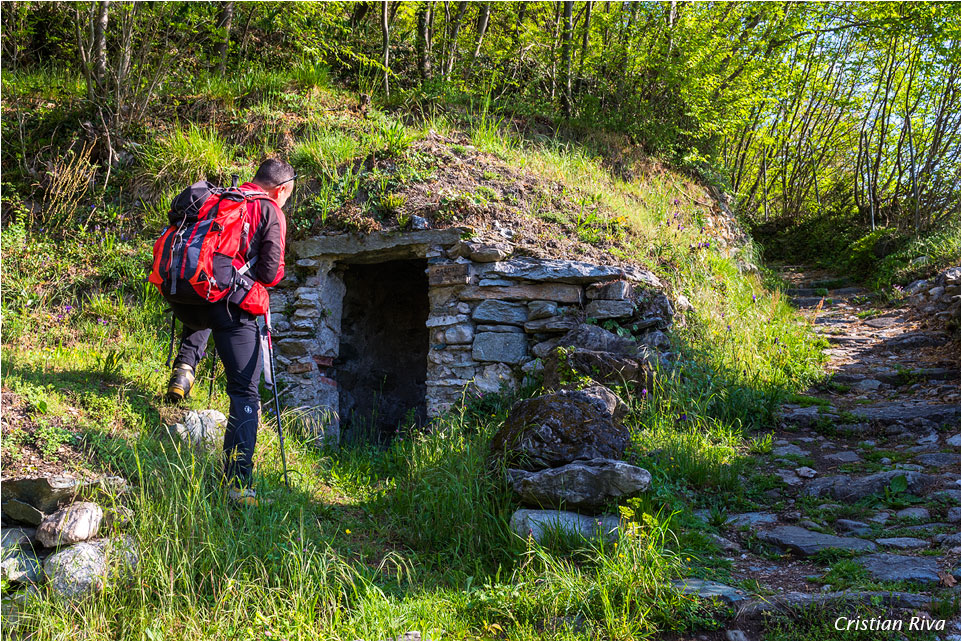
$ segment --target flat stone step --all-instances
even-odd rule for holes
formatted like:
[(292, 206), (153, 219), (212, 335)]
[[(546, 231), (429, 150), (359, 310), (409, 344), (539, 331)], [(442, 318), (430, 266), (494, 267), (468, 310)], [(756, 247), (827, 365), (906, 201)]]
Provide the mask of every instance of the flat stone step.
[(797, 308), (811, 308), (815, 307), (824, 300), (823, 308), (832, 305), (828, 300), (818, 296), (813, 297), (796, 297), (791, 300), (792, 305)]
[(848, 325), (854, 323), (856, 319), (845, 317), (821, 316), (815, 319), (815, 324), (820, 325)]
[(828, 296), (835, 298), (849, 298), (855, 296), (861, 296), (870, 295), (871, 291), (858, 287), (843, 287), (841, 288), (833, 289), (829, 290)]
[(875, 580), (896, 582), (900, 581), (913, 582), (921, 584), (937, 584), (940, 580), (938, 573), (938, 560), (931, 557), (916, 557), (883, 553), (879, 553), (858, 558), (855, 562), (864, 567)]
[(854, 537), (844, 537), (811, 531), (799, 526), (778, 526), (772, 529), (757, 532), (758, 538), (768, 543), (785, 548), (800, 555), (810, 556), (827, 549), (838, 549), (861, 552), (872, 551), (876, 550), (876, 544), (868, 540)]
[(952, 404), (935, 404), (923, 402), (889, 402), (853, 408), (850, 412), (866, 421), (875, 422), (885, 425), (908, 422), (920, 418), (939, 424), (958, 422), (960, 415), (960, 409), (958, 405)]
[(871, 337), (855, 335), (835, 335), (827, 334), (822, 336), (824, 336), (830, 344), (840, 344), (844, 345), (849, 344), (859, 344), (868, 343), (872, 341)]
[(783, 291), (786, 295), (794, 297), (802, 297), (821, 296), (828, 291), (824, 290), (820, 290), (816, 288), (790, 288)]

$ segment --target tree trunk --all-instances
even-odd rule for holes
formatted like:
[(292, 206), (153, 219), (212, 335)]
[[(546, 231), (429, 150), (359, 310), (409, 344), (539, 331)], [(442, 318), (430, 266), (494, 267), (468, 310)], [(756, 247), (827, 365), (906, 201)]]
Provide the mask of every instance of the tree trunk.
[(234, 12), (234, 1), (226, 1), (220, 3), (220, 13), (217, 25), (217, 28), (224, 31), (222, 40), (218, 43), (216, 51), (216, 56), (219, 60), (218, 72), (221, 76), (225, 74), (230, 45), (230, 36)]
[(475, 49), (472, 56), (472, 62), (476, 59), (480, 52), (482, 44), (489, 22), (491, 7), (489, 2), (484, 2), (481, 7), (478, 20), (478, 37)]
[(591, 19), (592, 1), (588, 0), (586, 7), (586, 14), (583, 25), (583, 31), (579, 64), (579, 76), (583, 77), (584, 71), (584, 64), (589, 41)]
[(430, 78), (431, 72), (431, 37), (433, 17), (433, 7), (431, 2), (425, 2), (419, 9), (417, 15), (417, 25), (416, 48), (419, 72), (423, 80)]
[(564, 76), (562, 84), (562, 108), (566, 117), (571, 118), (571, 42), (573, 25), (572, 20), (573, 0), (565, 0), (563, 3), (563, 28), (561, 53), (562, 65), (562, 72)]
[(94, 80), (98, 88), (98, 94), (103, 96), (106, 86), (106, 67), (107, 63), (106, 54), (106, 34), (108, 22), (108, 14), (109, 0), (102, 0), (99, 4), (97, 16), (94, 25), (93, 51), (94, 75)]
[(458, 12), (449, 26), (448, 24), (448, 44), (447, 59), (444, 70), (444, 78), (447, 79), (452, 73), (456, 57), (458, 46), (457, 40), (463, 18), (468, 6), (468, 1), (462, 1), (458, 3)]
[(383, 74), (383, 82), (385, 95), (386, 99), (390, 95), (389, 80), (389, 55), (390, 51), (389, 34), (389, 14), (390, 4), (389, 0), (384, 0), (381, 6), (382, 50), (382, 61), (384, 69)]
[(350, 21), (350, 26), (352, 30), (357, 28), (365, 16), (370, 7), (370, 2), (362, 1), (363, 2), (358, 2), (354, 5), (354, 9)]

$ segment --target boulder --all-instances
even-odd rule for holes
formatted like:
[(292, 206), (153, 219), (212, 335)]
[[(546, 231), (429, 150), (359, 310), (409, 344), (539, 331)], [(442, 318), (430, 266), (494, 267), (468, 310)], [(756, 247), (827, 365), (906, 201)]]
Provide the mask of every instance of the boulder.
[(630, 384), (651, 389), (653, 377), (652, 359), (639, 359), (607, 352), (602, 352), (579, 348), (554, 348), (545, 359), (544, 384), (547, 389), (556, 389), (578, 377), (584, 376), (600, 384), (621, 386)]
[(64, 549), (48, 557), (44, 564), (44, 571), (49, 581), (50, 589), (55, 595), (66, 598), (78, 598), (102, 589), (107, 570), (106, 559), (103, 551), (92, 543), (83, 542)]
[(511, 516), (510, 527), (513, 532), (526, 540), (529, 536), (538, 542), (544, 542), (551, 533), (555, 532), (568, 537), (577, 537), (589, 540), (596, 540), (602, 538), (608, 541), (617, 541), (619, 533), (619, 518), (614, 515), (606, 515), (591, 517), (565, 511), (520, 509)]
[(612, 500), (635, 495), (648, 489), (652, 480), (649, 471), (622, 461), (601, 458), (585, 461), (578, 461), (559, 467), (533, 472), (510, 468), (507, 473), (510, 484), (524, 503), (545, 508), (563, 507), (571, 510), (592, 511), (599, 509)]
[(762, 530), (757, 532), (758, 539), (782, 547), (804, 556), (810, 556), (827, 549), (839, 549), (859, 552), (876, 550), (876, 546), (872, 541), (851, 537), (843, 537), (811, 531), (798, 526), (777, 526), (769, 530)]
[(612, 392), (601, 386), (596, 386), (583, 390), (557, 392), (517, 402), (512, 408), (503, 426), (492, 438), (491, 455), (496, 459), (502, 458), (509, 467), (532, 471), (561, 466), (577, 460), (606, 459), (622, 459), (630, 440), (629, 431), (619, 422), (624, 412), (624, 404)]
[(882, 493), (892, 482), (895, 478), (903, 476), (907, 484), (907, 491), (917, 495), (922, 495), (939, 481), (937, 477), (914, 471), (900, 470), (878, 472), (864, 477), (852, 477), (848, 475), (842, 475), (826, 477), (810, 482), (804, 490), (804, 494), (815, 497), (827, 496), (842, 501), (855, 501), (873, 494)]
[(74, 599), (102, 590), (105, 581), (111, 573), (122, 578), (129, 578), (139, 563), (139, 557), (133, 540), (126, 537), (121, 537), (87, 542), (83, 542), (67, 547), (48, 557), (44, 564), (44, 569), (52, 592), (59, 597)]
[(37, 528), (37, 538), (45, 547), (54, 547), (72, 544), (97, 537), (104, 514), (100, 506), (91, 502), (77, 502), (57, 511), (45, 518)]

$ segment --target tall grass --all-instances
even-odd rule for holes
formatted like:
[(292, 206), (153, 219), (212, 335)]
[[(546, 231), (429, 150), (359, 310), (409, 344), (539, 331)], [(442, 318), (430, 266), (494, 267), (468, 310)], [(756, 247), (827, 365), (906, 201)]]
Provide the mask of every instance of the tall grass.
[(291, 153), (291, 162), (300, 171), (308, 175), (334, 182), (338, 177), (338, 167), (358, 155), (360, 148), (359, 142), (348, 134), (335, 130), (326, 130), (316, 129), (297, 142)]
[(225, 184), (235, 164), (235, 156), (233, 148), (218, 135), (216, 131), (192, 125), (185, 128), (178, 126), (169, 132), (147, 142), (140, 151), (141, 168), (141, 176), (155, 186), (185, 186), (202, 179)]

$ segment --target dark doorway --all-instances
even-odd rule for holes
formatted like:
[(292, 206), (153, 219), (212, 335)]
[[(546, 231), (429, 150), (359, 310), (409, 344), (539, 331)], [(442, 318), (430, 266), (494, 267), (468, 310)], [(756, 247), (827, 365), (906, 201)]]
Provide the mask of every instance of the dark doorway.
[(342, 443), (366, 442), (388, 443), (400, 425), (422, 424), (426, 418), (425, 387), (429, 337), (426, 325), (429, 308), (426, 260), (400, 260), (373, 264), (348, 264), (342, 277), (346, 288), (343, 303), (339, 358), (336, 363), (335, 376), (338, 382)]

